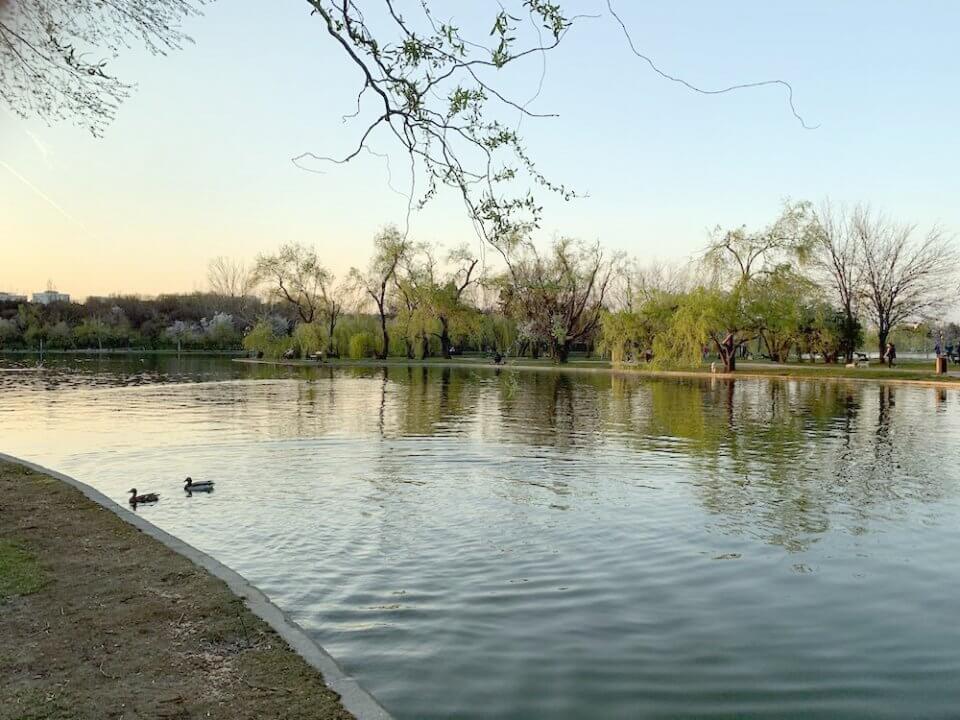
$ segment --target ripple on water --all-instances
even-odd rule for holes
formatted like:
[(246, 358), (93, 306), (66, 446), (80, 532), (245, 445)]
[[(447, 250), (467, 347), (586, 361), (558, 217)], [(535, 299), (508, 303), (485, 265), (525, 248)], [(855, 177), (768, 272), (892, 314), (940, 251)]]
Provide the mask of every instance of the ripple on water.
[[(960, 514), (952, 439), (960, 426), (956, 394), (916, 388), (767, 381), (642, 382), (593, 375), (395, 370), (267, 372), (235, 365), (171, 360), (128, 363), (95, 362), (0, 373), (0, 424), (4, 450), (63, 470), (121, 500), (130, 486), (163, 493), (160, 504), (137, 512), (245, 574), (314, 635), (400, 718), (869, 717), (949, 717), (960, 702), (960, 630), (954, 620), (960, 577), (953, 555), (960, 544)], [(215, 493), (186, 498), (180, 482), (185, 475), (218, 481)]]

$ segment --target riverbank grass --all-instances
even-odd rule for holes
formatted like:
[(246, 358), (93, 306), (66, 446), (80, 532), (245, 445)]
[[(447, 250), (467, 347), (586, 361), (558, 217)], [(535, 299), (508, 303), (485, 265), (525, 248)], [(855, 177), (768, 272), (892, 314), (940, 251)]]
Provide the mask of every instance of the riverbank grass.
[(12, 542), (0, 540), (0, 602), (14, 596), (28, 595), (39, 591), (46, 583), (46, 576), (35, 557)]
[(572, 356), (569, 362), (559, 366), (548, 359), (511, 358), (504, 366), (494, 366), (486, 355), (462, 355), (452, 359), (432, 358), (417, 360), (395, 357), (384, 360), (366, 359), (360, 360), (334, 359), (319, 363), (314, 360), (280, 360), (239, 358), (234, 362), (291, 367), (375, 368), (382, 367), (442, 367), (495, 370), (500, 369), (572, 372), (613, 373), (643, 377), (757, 378), (847, 380), (898, 383), (934, 386), (960, 386), (960, 372), (953, 370), (943, 375), (937, 375), (933, 368), (933, 360), (907, 360), (890, 369), (877, 361), (869, 365), (850, 367), (838, 364), (827, 365), (820, 363), (774, 363), (766, 361), (738, 361), (736, 373), (713, 373), (709, 365), (663, 368), (645, 364), (614, 366), (607, 360)]
[(352, 717), (316, 672), (219, 580), (62, 482), (16, 465), (0, 463), (0, 720), (147, 718), (219, 718), (228, 719), (343, 720)]

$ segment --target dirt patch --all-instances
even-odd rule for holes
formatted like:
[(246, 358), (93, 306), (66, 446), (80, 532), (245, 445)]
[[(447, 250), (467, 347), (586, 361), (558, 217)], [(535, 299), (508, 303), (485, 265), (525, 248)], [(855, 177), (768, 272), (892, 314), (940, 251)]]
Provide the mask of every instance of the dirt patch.
[(318, 720), (352, 718), (319, 674), (288, 646), (268, 625), (248, 611), (226, 585), (61, 482), (18, 466), (0, 463), (0, 720), (52, 719), (221, 718), (228, 720)]

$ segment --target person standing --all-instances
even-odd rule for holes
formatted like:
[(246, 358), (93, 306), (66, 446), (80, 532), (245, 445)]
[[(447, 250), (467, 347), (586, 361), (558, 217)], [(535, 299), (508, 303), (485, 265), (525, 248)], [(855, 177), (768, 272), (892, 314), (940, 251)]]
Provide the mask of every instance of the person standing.
[(894, 343), (888, 342), (885, 349), (884, 358), (887, 362), (888, 368), (893, 368), (896, 356), (896, 351)]

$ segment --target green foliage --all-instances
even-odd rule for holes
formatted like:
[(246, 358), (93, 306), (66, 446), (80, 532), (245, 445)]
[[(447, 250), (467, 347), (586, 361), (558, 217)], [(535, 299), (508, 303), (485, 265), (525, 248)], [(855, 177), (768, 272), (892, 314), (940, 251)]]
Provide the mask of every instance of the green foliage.
[(819, 290), (813, 282), (786, 266), (779, 266), (771, 272), (757, 275), (749, 282), (746, 312), (749, 318), (749, 327), (766, 345), (768, 357), (775, 362), (787, 361), (791, 348), (801, 343), (808, 322), (817, 319), (809, 314)]
[(301, 357), (308, 357), (319, 351), (324, 345), (324, 336), (322, 328), (314, 323), (299, 323), (294, 330), (292, 337), (292, 342), (293, 346), (298, 352)]
[(45, 585), (47, 580), (45, 574), (34, 556), (16, 545), (8, 541), (0, 540), (0, 601), (15, 595), (25, 595), (37, 592)]
[(374, 355), (376, 351), (376, 341), (374, 335), (368, 332), (360, 332), (352, 335), (349, 340), (349, 357), (352, 359), (362, 359), (370, 357)]
[(735, 334), (747, 324), (743, 311), (742, 289), (739, 285), (730, 291), (700, 287), (678, 298), (676, 308), (662, 332), (656, 334), (653, 345), (654, 361), (658, 366), (680, 365), (685, 366), (697, 366), (701, 364), (705, 347), (719, 348), (720, 344), (728, 333)]
[(243, 346), (246, 350), (261, 353), (266, 357), (274, 359), (280, 357), (291, 345), (290, 338), (278, 332), (276, 327), (267, 319), (260, 319), (243, 340)]
[(20, 331), (16, 322), (12, 319), (0, 318), (0, 348), (14, 344), (20, 337)]

